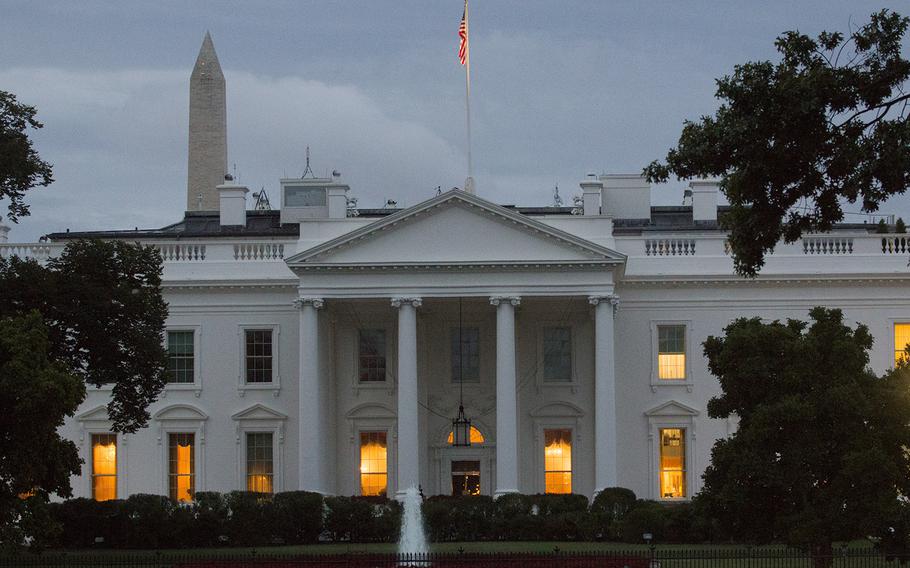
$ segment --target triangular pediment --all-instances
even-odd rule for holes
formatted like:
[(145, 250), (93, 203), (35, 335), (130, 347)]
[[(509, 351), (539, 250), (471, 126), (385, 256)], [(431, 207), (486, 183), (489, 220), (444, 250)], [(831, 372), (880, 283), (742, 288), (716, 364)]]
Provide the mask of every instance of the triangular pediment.
[(701, 413), (698, 410), (679, 402), (671, 400), (645, 411), (645, 415), (651, 417), (662, 417), (697, 416)]
[(270, 408), (262, 404), (257, 403), (247, 408), (232, 415), (232, 420), (283, 420), (287, 419), (287, 415)]
[(287, 264), (293, 268), (345, 266), (397, 266), (563, 264), (613, 264), (622, 262), (625, 257), (621, 254), (506, 208), (459, 190), (454, 190), (304, 251), (288, 259)]
[(579, 407), (574, 404), (567, 402), (553, 402), (542, 405), (531, 411), (530, 415), (535, 418), (560, 417), (580, 417), (584, 415), (584, 411)]
[(76, 416), (76, 421), (83, 422), (93, 421), (97, 422), (110, 421), (106, 406), (104, 405), (99, 405)]
[(159, 421), (166, 420), (195, 420), (200, 421), (205, 420), (209, 417), (203, 411), (191, 405), (185, 404), (175, 404), (161, 409), (154, 414), (154, 418)]

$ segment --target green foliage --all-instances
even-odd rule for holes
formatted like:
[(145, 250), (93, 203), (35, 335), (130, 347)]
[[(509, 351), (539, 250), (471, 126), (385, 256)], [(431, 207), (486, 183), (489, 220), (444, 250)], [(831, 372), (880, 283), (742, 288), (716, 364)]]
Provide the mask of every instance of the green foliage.
[(190, 528), (191, 534), (190, 541), (196, 546), (209, 547), (218, 545), (222, 543), (221, 536), (227, 538), (227, 524), (229, 513), (228, 505), (223, 495), (217, 492), (196, 492), (194, 496), (193, 513), (193, 521)]
[[(59, 257), (52, 259), (45, 268), (34, 261), (14, 258), (0, 260), (0, 318), (20, 316), (32, 310), (40, 312), (48, 332), (48, 357), (92, 385), (113, 384), (112, 400), (107, 406), (115, 431), (133, 432), (146, 424), (149, 417), (147, 406), (156, 399), (164, 385), (166, 358), (162, 335), (168, 307), (161, 295), (161, 257), (154, 247), (96, 240), (70, 242)], [(10, 415), (11, 420), (26, 420), (27, 415)]]
[(910, 458), (905, 450), (910, 444), (910, 373), (904, 367), (879, 378), (868, 367), (872, 337), (865, 325), (847, 326), (839, 309), (814, 308), (810, 311), (811, 325), (801, 321), (764, 323), (758, 319), (738, 319), (725, 329), (724, 337), (709, 337), (703, 346), (710, 370), (718, 378), (723, 393), (707, 403), (710, 418), (739, 417), (738, 432), (715, 443), (699, 499), (707, 516), (715, 519), (728, 535), (755, 543), (781, 541), (825, 551), (833, 541), (847, 541), (872, 535), (884, 536), (895, 519), (903, 518), (900, 496), (910, 494)]
[(270, 543), (273, 530), (273, 519), (270, 510), (271, 495), (245, 491), (231, 491), (224, 496), (228, 511), (228, 519), (226, 525), (226, 533), (231, 544), (235, 546), (262, 546)]
[(888, 225), (885, 221), (885, 219), (881, 219), (877, 224), (876, 231), (879, 234), (886, 234), (890, 232)]
[(895, 226), (895, 233), (904, 234), (907, 232), (905, 223), (903, 219), (899, 217), (896, 221)]
[(290, 491), (276, 494), (272, 501), (272, 508), (271, 512), (276, 528), (276, 536), (282, 539), (285, 544), (307, 544), (316, 543), (322, 530), (323, 518), (323, 497), (318, 493), (303, 491)]
[(596, 494), (590, 508), (592, 528), (597, 538), (607, 540), (619, 540), (619, 524), (636, 504), (636, 497), (633, 491), (619, 487), (613, 487), (604, 489)]
[[(32, 311), (20, 316), (8, 316), (0, 318), (0, 395), (0, 438), (3, 446), (0, 464), (0, 543), (17, 544), (22, 541), (23, 532), (29, 524), (41, 521), (30, 516), (40, 511), (36, 501), (46, 501), (50, 492), (66, 497), (71, 495), (70, 476), (79, 473), (81, 461), (74, 443), (59, 436), (57, 431), (66, 416), (72, 416), (85, 396), (85, 384), (65, 366), (49, 357), (48, 332), (38, 312)], [(19, 499), (19, 494), (34, 493), (30, 500)]]
[(396, 542), (400, 529), (401, 507), (399, 503), (382, 497), (352, 497), (335, 496), (323, 498), (326, 510), (324, 528), (333, 542)]
[(493, 499), (488, 496), (432, 496), (423, 503), (422, 510), (428, 539), (435, 542), (456, 541), (475, 541), (488, 539), (491, 533), (493, 513)]
[(910, 20), (886, 9), (872, 15), (868, 23), (847, 35), (823, 32), (816, 39), (792, 30), (776, 39), (780, 62), (758, 61), (735, 66), (733, 74), (717, 81), (716, 97), (722, 102), (715, 115), (685, 124), (676, 148), (669, 150), (665, 163), (653, 162), (643, 171), (652, 182), (666, 181), (672, 174), (679, 178), (718, 177), (731, 207), (723, 222), (728, 229), (737, 272), (753, 277), (764, 264), (764, 257), (782, 239), (791, 243), (807, 232), (826, 231), (843, 219), (842, 203), (860, 203), (864, 211), (874, 212), (885, 199), (905, 192), (910, 184), (910, 118), (908, 114), (910, 63), (902, 53), (902, 42)]
[(24, 202), (24, 193), (34, 187), (47, 186), (53, 182), (51, 165), (41, 159), (33, 147), (28, 135), (27, 129), (39, 129), (44, 126), (35, 118), (36, 112), (35, 108), (18, 102), (13, 94), (0, 90), (0, 200), (9, 199), (7, 217), (15, 223), (19, 217), (29, 215), (29, 207)]

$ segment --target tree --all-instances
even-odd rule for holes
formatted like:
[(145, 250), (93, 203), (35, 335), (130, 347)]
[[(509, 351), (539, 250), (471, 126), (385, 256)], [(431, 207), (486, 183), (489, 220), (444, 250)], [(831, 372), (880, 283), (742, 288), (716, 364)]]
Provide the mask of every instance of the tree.
[(910, 369), (902, 367), (878, 378), (868, 367), (872, 337), (865, 325), (846, 326), (840, 310), (817, 307), (810, 311), (811, 325), (801, 321), (764, 323), (759, 319), (738, 319), (724, 329), (724, 337), (709, 337), (703, 346), (710, 370), (719, 380), (722, 394), (708, 401), (708, 413), (711, 418), (739, 417), (738, 432), (715, 443), (698, 500), (735, 537), (761, 543), (781, 541), (810, 548), (816, 556), (816, 565), (825, 565), (824, 554), (830, 554), (832, 542), (888, 534), (889, 525), (907, 517), (900, 496), (910, 494), (910, 457), (905, 449), (910, 446)]
[(651, 182), (665, 182), (674, 174), (678, 179), (717, 177), (731, 207), (722, 222), (730, 231), (730, 243), (737, 273), (755, 277), (767, 255), (781, 239), (792, 243), (807, 231), (827, 231), (843, 218), (843, 204), (860, 202), (863, 211), (874, 212), (886, 198), (906, 191), (910, 183), (910, 94), (907, 83), (910, 76), (910, 62), (902, 54), (902, 41), (910, 20), (886, 9), (872, 15), (869, 23), (845, 34), (823, 32), (815, 39), (796, 31), (786, 32), (775, 41), (782, 60), (775, 64), (769, 61), (749, 62), (735, 67), (733, 74), (717, 81), (716, 97), (722, 102), (714, 116), (685, 122), (677, 147), (670, 150), (664, 163), (655, 160), (643, 171)]
[(20, 216), (29, 216), (29, 207), (23, 201), (25, 192), (37, 186), (46, 186), (53, 182), (51, 165), (41, 159), (33, 147), (27, 133), (27, 128), (39, 129), (44, 126), (35, 118), (36, 108), (19, 103), (13, 94), (0, 90), (0, 199), (9, 199), (7, 217), (15, 223)]
[(165, 382), (166, 353), (163, 344), (163, 330), (168, 307), (161, 295), (161, 256), (155, 248), (116, 241), (82, 240), (69, 243), (59, 257), (51, 259), (45, 267), (32, 260), (0, 259), (0, 318), (21, 316), (33, 310), (41, 314), (48, 331), (48, 354), (52, 361), (59, 363), (87, 383), (95, 385), (113, 384), (113, 392), (107, 410), (116, 431), (133, 432), (145, 425), (149, 417), (147, 406), (157, 398)]
[[(79, 472), (81, 463), (76, 446), (72, 441), (62, 439), (57, 432), (66, 416), (72, 416), (85, 396), (85, 383), (63, 363), (52, 358), (47, 329), (38, 311), (31, 311), (21, 316), (0, 318), (0, 396), (0, 445), (3, 449), (0, 461), (0, 543), (21, 543), (23, 519), (34, 518), (35, 503), (53, 492), (63, 497), (71, 497), (70, 476)], [(19, 498), (32, 493), (30, 499)]]
[(899, 217), (896, 222), (895, 225), (895, 233), (902, 234), (906, 233), (906, 225), (903, 219)]

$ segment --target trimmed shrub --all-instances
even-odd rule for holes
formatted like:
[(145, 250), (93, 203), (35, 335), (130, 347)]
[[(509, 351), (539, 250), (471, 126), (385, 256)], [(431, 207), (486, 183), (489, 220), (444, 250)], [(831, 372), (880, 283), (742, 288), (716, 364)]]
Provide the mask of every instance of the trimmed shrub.
[(206, 547), (211, 547), (225, 544), (224, 539), (228, 538), (227, 533), (227, 525), (229, 514), (228, 506), (226, 500), (222, 494), (217, 492), (196, 492), (194, 496), (195, 500), (191, 510), (192, 518), (190, 535), (188, 539), (193, 546)]
[(536, 513), (538, 530), (535, 540), (554, 540), (567, 541), (588, 540), (592, 538), (593, 532), (593, 526), (588, 510), (589, 503), (586, 496), (574, 494), (557, 495), (553, 494), (540, 494), (532, 497), (532, 516)]
[(123, 504), (123, 512), (129, 520), (125, 527), (127, 540), (126, 547), (133, 548), (150, 549), (175, 547), (174, 528), (171, 524), (176, 503), (169, 498), (161, 495), (141, 494), (133, 494)]
[(228, 510), (227, 533), (231, 546), (262, 546), (270, 543), (272, 535), (272, 526), (270, 510), (271, 495), (244, 491), (232, 491), (225, 496), (225, 500)]
[(346, 497), (336, 496), (324, 498), (326, 511), (324, 528), (329, 538), (335, 542), (393, 542), (397, 540), (401, 522), (401, 504), (384, 497)]
[(493, 499), (488, 496), (432, 496), (423, 503), (422, 510), (428, 539), (434, 542), (451, 541), (468, 541), (489, 540), (493, 523)]
[(124, 513), (124, 502), (117, 500), (99, 502), (85, 498), (77, 498), (66, 501), (51, 509), (51, 513), (62, 528), (59, 538), (60, 545), (64, 547), (81, 548), (111, 548), (126, 547), (128, 543), (128, 531), (129, 519)]
[(493, 503), (493, 538), (500, 540), (534, 540), (539, 530), (539, 517), (531, 514), (534, 507), (533, 497), (517, 493), (513, 493), (500, 496)]
[(602, 540), (619, 540), (619, 524), (636, 504), (636, 496), (631, 490), (619, 487), (607, 488), (596, 494), (590, 508), (593, 537)]
[(655, 501), (645, 500), (638, 500), (634, 506), (619, 523), (618, 535), (623, 542), (630, 543), (641, 543), (643, 533), (652, 533), (653, 541), (658, 543), (664, 542), (668, 532), (669, 522), (668, 507)]
[(284, 544), (306, 544), (318, 542), (323, 526), (323, 497), (319, 493), (303, 491), (291, 491), (276, 494), (272, 501), (271, 508), (272, 520), (276, 536), (283, 540)]
[(368, 529), (359, 533), (358, 538), (371, 542), (397, 542), (400, 533), (403, 509), (402, 504), (396, 500), (383, 497), (371, 497), (360, 496), (352, 498), (356, 501), (364, 501), (372, 507), (372, 520)]

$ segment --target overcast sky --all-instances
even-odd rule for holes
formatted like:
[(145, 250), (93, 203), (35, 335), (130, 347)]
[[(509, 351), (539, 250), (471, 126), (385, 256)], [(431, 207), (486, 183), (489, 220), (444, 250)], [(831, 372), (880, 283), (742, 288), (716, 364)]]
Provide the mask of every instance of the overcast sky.
[[(264, 186), (276, 204), (279, 177), (301, 175), (307, 144), (318, 176), (339, 169), (364, 208), (378, 206), (390, 198), (408, 206), (435, 195), (435, 187), (463, 186), (466, 169), (463, 69), (455, 56), (463, 0), (225, 2), (0, 0), (0, 86), (36, 108), (46, 128), (33, 135), (40, 154), (54, 165), (55, 184), (28, 194), (33, 214), (12, 228), (11, 241), (30, 241), (50, 231), (159, 227), (180, 219), (185, 206), (189, 76), (205, 32), (210, 29), (227, 81), (229, 164), (235, 164), (241, 181), (254, 190)], [(910, 12), (907, 2), (824, 0), (611, 1), (471, 0), (473, 148), (478, 194), (498, 202), (537, 205), (550, 204), (556, 183), (569, 203), (585, 172), (637, 172), (676, 142), (683, 120), (714, 111), (714, 79), (730, 72), (736, 63), (774, 57), (773, 40), (784, 30), (846, 30), (849, 23), (865, 22), (870, 13), (884, 7)], [(656, 190), (654, 202), (680, 203), (682, 183)], [(882, 210), (910, 217), (910, 195), (889, 202)]]

